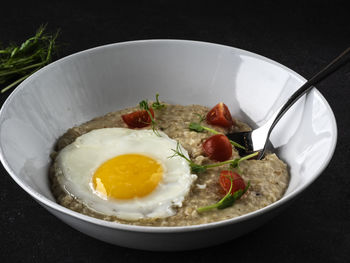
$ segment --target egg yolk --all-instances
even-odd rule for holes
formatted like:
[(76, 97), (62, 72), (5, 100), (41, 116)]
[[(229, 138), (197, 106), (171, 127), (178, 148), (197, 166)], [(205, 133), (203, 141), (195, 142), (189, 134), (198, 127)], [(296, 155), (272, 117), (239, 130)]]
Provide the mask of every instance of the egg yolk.
[(123, 154), (125, 155), (120, 155), (109, 160), (102, 164), (96, 171), (93, 177), (93, 186), (95, 190), (104, 196), (119, 199), (131, 199), (135, 197), (142, 197), (147, 195), (153, 191), (157, 187), (163, 176), (163, 167), (159, 162), (147, 156), (139, 154)]

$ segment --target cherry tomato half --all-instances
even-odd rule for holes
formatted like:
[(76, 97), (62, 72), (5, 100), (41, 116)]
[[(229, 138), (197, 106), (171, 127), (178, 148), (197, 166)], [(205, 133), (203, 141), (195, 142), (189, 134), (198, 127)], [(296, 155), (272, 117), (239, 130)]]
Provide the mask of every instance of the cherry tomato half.
[[(137, 111), (127, 114), (121, 116), (123, 120), (127, 125), (130, 128), (140, 128), (145, 127), (151, 124), (151, 119), (147, 111), (145, 110), (139, 110), (141, 111)], [(149, 109), (149, 110), (152, 115), (153, 119), (154, 117), (154, 112), (152, 108)]]
[(228, 178), (232, 177), (231, 178), (233, 181), (233, 185), (231, 190), (231, 194), (241, 189), (244, 190), (246, 186), (245, 182), (244, 181), (240, 175), (234, 172), (227, 170), (223, 170), (220, 174), (219, 182), (221, 186), (227, 195), (231, 185), (231, 180)]
[(233, 121), (231, 114), (228, 108), (224, 103), (220, 102), (209, 111), (206, 117), (207, 123), (214, 125), (220, 126), (225, 128), (229, 128), (230, 127), (234, 124)]
[(210, 158), (208, 159), (219, 161), (225, 161), (229, 159), (232, 155), (232, 146), (229, 140), (225, 135), (221, 134), (217, 134), (210, 137), (203, 143), (203, 147), (205, 154)]

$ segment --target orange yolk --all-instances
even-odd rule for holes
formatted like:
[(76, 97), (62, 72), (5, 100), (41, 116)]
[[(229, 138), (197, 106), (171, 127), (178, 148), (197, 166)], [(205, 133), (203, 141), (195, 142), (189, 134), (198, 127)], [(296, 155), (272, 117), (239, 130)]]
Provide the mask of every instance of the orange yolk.
[(93, 177), (93, 186), (95, 190), (104, 196), (119, 199), (131, 199), (135, 197), (142, 197), (147, 195), (153, 191), (157, 187), (163, 176), (163, 167), (159, 162), (147, 156), (138, 154), (124, 154), (111, 159), (102, 164), (96, 171)]

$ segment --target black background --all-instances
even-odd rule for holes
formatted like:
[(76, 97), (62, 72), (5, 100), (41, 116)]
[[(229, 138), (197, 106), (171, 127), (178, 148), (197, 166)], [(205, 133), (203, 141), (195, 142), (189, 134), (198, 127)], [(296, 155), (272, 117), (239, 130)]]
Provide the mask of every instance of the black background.
[[(61, 29), (58, 58), (89, 48), (110, 43), (132, 40), (165, 38), (199, 40), (223, 44), (248, 50), (270, 58), (285, 65), (307, 78), (350, 45), (350, 15), (344, 1), (233, 1), (229, 4), (217, 1), (206, 3), (202, 1), (190, 1), (183, 3), (172, 1), (129, 1), (125, 3), (114, 1), (113, 5), (100, 2), (70, 2), (22, 3), (14, 1), (0, 7), (0, 42), (5, 45), (12, 41), (19, 43), (32, 35), (40, 24), (48, 23), (47, 30), (53, 33), (57, 28)], [(294, 203), (278, 216), (254, 232), (222, 245), (199, 250), (173, 253), (141, 251), (109, 245), (86, 236), (64, 224), (40, 206), (14, 182), (2, 167), (0, 181), (0, 262), (97, 262), (101, 261), (126, 262), (150, 261), (155, 262), (176, 262), (180, 261), (201, 262), (350, 262), (350, 190), (349, 155), (350, 145), (349, 136), (350, 120), (349, 113), (350, 81), (349, 65), (317, 86), (334, 110), (338, 126), (338, 143), (333, 159), (325, 171)], [(11, 92), (1, 95), (2, 104)]]

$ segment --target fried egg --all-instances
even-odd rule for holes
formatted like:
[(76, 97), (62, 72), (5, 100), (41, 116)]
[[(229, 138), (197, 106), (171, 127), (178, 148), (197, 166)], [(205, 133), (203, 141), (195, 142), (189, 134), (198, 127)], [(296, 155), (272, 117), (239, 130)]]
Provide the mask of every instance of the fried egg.
[[(171, 216), (176, 213), (175, 207), (181, 207), (184, 199), (190, 190), (192, 184), (197, 176), (191, 173), (190, 168), (186, 160), (177, 156), (170, 158), (173, 154), (172, 149), (176, 149), (177, 142), (159, 130), (160, 137), (151, 130), (135, 130), (123, 128), (104, 128), (91, 131), (78, 137), (74, 142), (61, 150), (56, 159), (56, 173), (58, 181), (65, 191), (96, 212), (130, 221), (148, 218), (161, 218)], [(184, 154), (188, 157), (186, 150), (181, 148)]]

